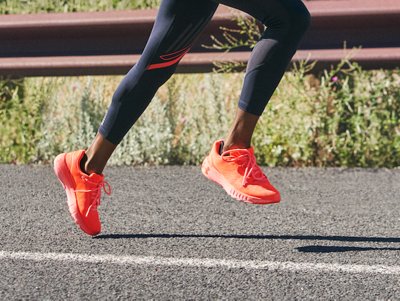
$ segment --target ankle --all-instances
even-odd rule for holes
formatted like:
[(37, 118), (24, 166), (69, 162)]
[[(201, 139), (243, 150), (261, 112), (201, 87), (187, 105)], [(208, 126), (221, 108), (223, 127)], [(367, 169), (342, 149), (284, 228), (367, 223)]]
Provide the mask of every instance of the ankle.
[(250, 143), (234, 141), (228, 141), (224, 143), (222, 151), (226, 151), (230, 149), (246, 149), (251, 147)]
[(90, 175), (91, 173), (102, 174), (103, 170), (104, 169), (101, 169), (96, 166), (95, 166), (89, 159), (85, 165), (85, 172)]
[(98, 168), (93, 164), (93, 160), (88, 156), (86, 152), (85, 153), (80, 162), (80, 167), (81, 171), (88, 175), (89, 175), (93, 173), (101, 174), (103, 170), (102, 170)]
[(90, 174), (86, 171), (86, 170), (85, 166), (88, 158), (85, 152), (79, 163), (79, 167), (81, 171), (82, 172), (88, 175)]

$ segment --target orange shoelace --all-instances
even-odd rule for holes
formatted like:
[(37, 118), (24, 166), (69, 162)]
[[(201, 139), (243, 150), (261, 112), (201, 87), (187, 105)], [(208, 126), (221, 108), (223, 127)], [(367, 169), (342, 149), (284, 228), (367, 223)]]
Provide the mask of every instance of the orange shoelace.
[(258, 181), (262, 181), (267, 179), (259, 166), (257, 165), (255, 156), (249, 150), (245, 149), (231, 149), (222, 153), (222, 159), (227, 162), (233, 162), (245, 168), (245, 172), (244, 173), (242, 182), (242, 186), (246, 186), (250, 181), (252, 179)]
[(88, 179), (87, 178), (82, 176), (81, 179), (82, 179), (91, 184), (95, 186), (93, 189), (83, 190), (75, 190), (75, 192), (90, 192), (91, 194), (91, 198), (93, 198), (93, 202), (92, 203), (89, 207), (85, 215), (87, 217), (90, 211), (93, 210), (97, 210), (97, 207), (100, 205), (101, 201), (101, 188), (103, 188), (105, 193), (109, 195), (111, 194), (111, 188), (110, 184), (106, 181), (97, 182), (93, 182)]

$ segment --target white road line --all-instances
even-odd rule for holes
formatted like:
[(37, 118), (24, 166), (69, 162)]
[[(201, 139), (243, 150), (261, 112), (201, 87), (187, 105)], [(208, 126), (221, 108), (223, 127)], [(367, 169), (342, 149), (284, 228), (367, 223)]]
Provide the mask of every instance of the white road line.
[(79, 254), (69, 253), (40, 253), (20, 252), (0, 251), (0, 260), (10, 259), (15, 260), (44, 261), (95, 263), (124, 265), (141, 266), (162, 266), (185, 267), (214, 268), (239, 269), (253, 270), (284, 271), (295, 272), (293, 271), (310, 272), (340, 272), (349, 273), (372, 274), (400, 275), (400, 266), (370, 265), (358, 265), (331, 263), (284, 262), (249, 260), (221, 259), (203, 258), (174, 258), (146, 256), (132, 256), (100, 255)]

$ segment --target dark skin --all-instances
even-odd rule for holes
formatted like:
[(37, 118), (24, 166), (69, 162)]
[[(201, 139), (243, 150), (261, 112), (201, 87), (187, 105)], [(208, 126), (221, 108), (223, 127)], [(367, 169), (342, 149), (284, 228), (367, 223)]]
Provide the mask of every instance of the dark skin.
[[(230, 129), (228, 134), (224, 140), (224, 144), (223, 151), (235, 148), (249, 148), (251, 145), (251, 140), (254, 130), (259, 118), (259, 116), (246, 112), (238, 108), (237, 110), (235, 119)], [(81, 170), (88, 174), (94, 173), (101, 174), (103, 171), (109, 159), (117, 146), (113, 144), (103, 137), (98, 133), (89, 148), (85, 151), (85, 155), (81, 161)]]

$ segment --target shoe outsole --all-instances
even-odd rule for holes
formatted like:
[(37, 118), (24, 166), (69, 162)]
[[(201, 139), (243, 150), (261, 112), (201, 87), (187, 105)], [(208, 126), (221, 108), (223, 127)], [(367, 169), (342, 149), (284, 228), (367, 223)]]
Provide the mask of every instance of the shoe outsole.
[(203, 161), (201, 169), (204, 176), (221, 186), (231, 197), (239, 201), (253, 204), (262, 205), (278, 203), (281, 201), (279, 200), (266, 200), (261, 198), (257, 198), (253, 196), (247, 195), (237, 190), (227, 181), (225, 179), (218, 171), (209, 164), (208, 159), (208, 155)]
[(70, 173), (66, 172), (68, 168), (65, 161), (66, 155), (65, 153), (57, 155), (54, 161), (54, 169), (55, 173), (67, 194), (67, 202), (69, 211), (71, 216), (75, 222), (81, 229), (81, 230), (90, 235), (95, 236), (101, 232), (94, 232), (84, 225), (83, 219), (78, 209), (77, 204), (75, 193), (72, 188), (73, 182), (74, 182)]

